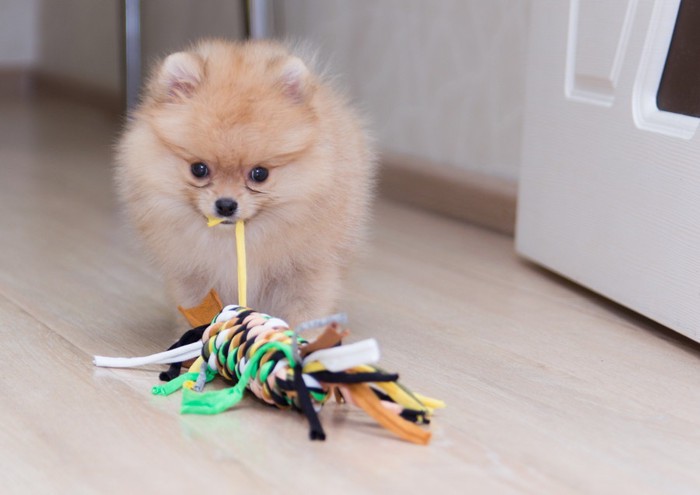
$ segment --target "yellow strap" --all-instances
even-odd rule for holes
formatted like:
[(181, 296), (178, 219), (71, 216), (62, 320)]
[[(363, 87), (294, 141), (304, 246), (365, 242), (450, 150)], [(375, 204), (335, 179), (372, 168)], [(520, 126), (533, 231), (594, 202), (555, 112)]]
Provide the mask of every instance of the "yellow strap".
[(238, 302), (239, 306), (247, 307), (247, 278), (245, 240), (245, 225), (243, 220), (238, 220), (236, 223), (236, 243), (237, 255), (238, 277)]
[(322, 371), (327, 371), (327, 370), (324, 365), (317, 361), (311, 361), (313, 362), (309, 362), (303, 366), (303, 373), (314, 373)]
[(394, 382), (377, 382), (375, 385), (391, 397), (394, 401), (403, 406), (406, 407), (419, 410), (428, 408), (428, 406), (420, 402), (420, 400)]
[(201, 366), (203, 365), (204, 361), (204, 360), (201, 355), (194, 361), (194, 362), (190, 367), (187, 372), (196, 372), (196, 373), (200, 372)]
[[(238, 220), (236, 223), (236, 246), (238, 265), (238, 291), (239, 297), (238, 302), (239, 306), (247, 307), (247, 278), (245, 240), (245, 225), (243, 220)], [(225, 219), (212, 216), (207, 216), (207, 226), (212, 227), (216, 226), (225, 221)]]
[(431, 398), (415, 392), (412, 394), (419, 400), (427, 407), (431, 409), (438, 409), (445, 408), (446, 406), (445, 402), (437, 399)]
[[(397, 403), (405, 407), (421, 410), (430, 407), (426, 404), (423, 404), (415, 395), (401, 387), (395, 382), (376, 382), (375, 385), (386, 393)], [(373, 372), (377, 370), (367, 365), (359, 365), (352, 368), (350, 371), (359, 372)]]
[(207, 226), (209, 227), (213, 227), (225, 221), (225, 219), (223, 218), (212, 216), (207, 216)]

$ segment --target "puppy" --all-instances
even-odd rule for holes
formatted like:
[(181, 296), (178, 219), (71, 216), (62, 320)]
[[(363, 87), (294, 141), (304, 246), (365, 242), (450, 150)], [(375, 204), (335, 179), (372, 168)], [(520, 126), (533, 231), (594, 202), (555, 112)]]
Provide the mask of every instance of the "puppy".
[[(373, 191), (375, 160), (363, 124), (342, 95), (281, 44), (268, 41), (229, 42), (216, 40), (200, 42), (190, 50), (171, 54), (155, 68), (145, 88), (141, 102), (117, 145), (116, 178), (119, 194), (129, 216), (164, 275), (168, 290), (177, 305), (195, 306), (213, 286), (225, 304), (238, 302), (234, 222), (245, 220), (248, 264), (248, 305), (293, 324), (334, 311), (344, 270), (363, 240)], [(207, 227), (207, 216), (226, 219), (222, 225)]]

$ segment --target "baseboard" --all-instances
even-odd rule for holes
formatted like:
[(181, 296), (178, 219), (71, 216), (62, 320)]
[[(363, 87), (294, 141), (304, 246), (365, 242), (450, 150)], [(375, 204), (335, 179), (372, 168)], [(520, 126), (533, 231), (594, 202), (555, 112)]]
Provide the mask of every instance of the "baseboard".
[(26, 67), (12, 67), (8, 68), (0, 68), (0, 96), (50, 96), (62, 98), (86, 105), (101, 109), (113, 115), (121, 115), (125, 109), (123, 95), (118, 91), (97, 87), (78, 81), (53, 74), (39, 71)]
[(125, 108), (123, 95), (119, 91), (98, 87), (68, 78), (49, 73), (38, 71), (33, 73), (35, 91), (39, 94), (53, 96), (71, 100), (78, 103), (101, 109), (111, 114), (118, 115), (122, 114)]
[(396, 154), (384, 154), (381, 159), (380, 180), (380, 194), (385, 197), (485, 227), (512, 236), (515, 230), (517, 194), (517, 184), (513, 181), (493, 177), (478, 173), (438, 164), (423, 159)]
[(4, 67), (0, 68), (0, 96), (6, 96), (17, 97), (29, 95), (34, 92), (34, 82), (33, 71), (26, 67), (18, 66), (16, 67)]

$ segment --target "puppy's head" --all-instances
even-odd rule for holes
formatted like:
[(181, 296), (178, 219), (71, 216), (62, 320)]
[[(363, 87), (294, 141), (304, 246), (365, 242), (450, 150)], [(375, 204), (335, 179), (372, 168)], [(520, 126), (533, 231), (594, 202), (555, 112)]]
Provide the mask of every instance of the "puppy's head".
[[(163, 204), (177, 204), (183, 212), (188, 209), (201, 217), (212, 216), (224, 218), (231, 223), (238, 219), (250, 220), (265, 211), (279, 214), (319, 187), (324, 179), (322, 164), (316, 165), (312, 156), (319, 147), (319, 123), (314, 107), (314, 93), (317, 88), (316, 80), (302, 60), (292, 55), (280, 45), (267, 42), (236, 44), (221, 42), (203, 42), (191, 50), (170, 55), (156, 69), (149, 82), (143, 103), (136, 113), (136, 120), (147, 123), (151, 138), (146, 155), (150, 160), (140, 164), (139, 180), (152, 183), (151, 193), (163, 195)], [(128, 160), (143, 159), (144, 154), (126, 153)], [(138, 132), (136, 126), (129, 132)]]

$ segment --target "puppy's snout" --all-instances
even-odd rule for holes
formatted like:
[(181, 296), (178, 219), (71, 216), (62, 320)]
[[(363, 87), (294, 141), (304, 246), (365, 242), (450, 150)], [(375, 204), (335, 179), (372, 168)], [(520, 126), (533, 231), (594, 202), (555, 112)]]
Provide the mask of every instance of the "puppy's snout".
[(238, 206), (236, 201), (231, 198), (219, 198), (215, 203), (216, 210), (219, 215), (226, 217), (232, 216), (235, 212)]

